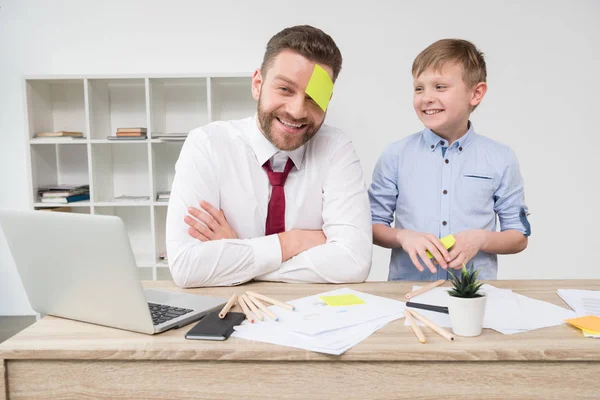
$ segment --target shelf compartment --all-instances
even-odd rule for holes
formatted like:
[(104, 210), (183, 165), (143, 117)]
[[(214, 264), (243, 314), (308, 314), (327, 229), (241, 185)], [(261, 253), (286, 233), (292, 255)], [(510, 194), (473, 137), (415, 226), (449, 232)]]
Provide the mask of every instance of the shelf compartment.
[(121, 196), (147, 196), (149, 200), (143, 200), (143, 204), (151, 204), (148, 146), (124, 146), (117, 143), (92, 143), (92, 157), (93, 201), (101, 204), (107, 202), (111, 206), (123, 203), (123, 205), (133, 203), (141, 205), (139, 201), (121, 200), (115, 198)]
[(146, 108), (146, 100), (145, 79), (94, 79), (88, 81), (91, 139), (105, 139), (109, 136), (116, 134), (118, 128), (133, 127), (147, 127)]
[(26, 80), (27, 97), (29, 138), (34, 138), (36, 133), (44, 132), (71, 131), (82, 132), (86, 137), (84, 79), (61, 79), (53, 80)]
[(239, 119), (252, 116), (256, 113), (257, 107), (257, 103), (252, 96), (251, 87), (251, 77), (229, 77), (227, 78), (210, 78), (211, 86), (211, 121)]
[(150, 79), (150, 95), (152, 130), (152, 138), (159, 134), (188, 133), (192, 130), (209, 123), (208, 109), (207, 78), (165, 78), (163, 79)]

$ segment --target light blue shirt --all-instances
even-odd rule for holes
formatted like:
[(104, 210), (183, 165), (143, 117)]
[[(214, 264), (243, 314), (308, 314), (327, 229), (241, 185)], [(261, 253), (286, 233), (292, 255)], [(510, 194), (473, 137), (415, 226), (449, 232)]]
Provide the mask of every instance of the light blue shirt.
[[(388, 145), (375, 166), (369, 194), (373, 224), (383, 224), (389, 226), (394, 222), (396, 228), (405, 229), (432, 234), (439, 238), (466, 230), (477, 229), (497, 231), (499, 221), (500, 231), (517, 230), (526, 236), (530, 236), (529, 214), (524, 198), (524, 185), (515, 154), (509, 147), (475, 133), (471, 124), (469, 131), (449, 147), (447, 141), (428, 129)], [(401, 248), (396, 248), (392, 250), (388, 280), (428, 280), (447, 279), (448, 272), (439, 267), (435, 275), (426, 268), (422, 273), (416, 269), (407, 253)], [(497, 279), (497, 255), (480, 251), (467, 265), (481, 270), (478, 277), (482, 279)]]

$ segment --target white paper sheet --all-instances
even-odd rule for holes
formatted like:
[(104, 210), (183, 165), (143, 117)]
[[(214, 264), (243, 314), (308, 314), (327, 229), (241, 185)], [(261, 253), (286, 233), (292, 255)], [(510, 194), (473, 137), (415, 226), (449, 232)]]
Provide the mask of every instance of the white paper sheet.
[[(376, 296), (346, 288), (332, 291), (288, 302), (296, 307), (296, 311), (291, 311), (275, 306), (268, 307), (280, 318), (277, 322), (267, 318), (263, 321), (252, 324), (246, 321), (241, 325), (236, 327), (232, 336), (245, 339), (281, 345), (330, 354), (340, 355), (391, 321), (402, 318), (405, 307), (404, 302)], [(365, 302), (365, 304), (337, 307), (328, 306), (318, 297), (323, 296), (341, 295), (344, 294), (353, 294)]]

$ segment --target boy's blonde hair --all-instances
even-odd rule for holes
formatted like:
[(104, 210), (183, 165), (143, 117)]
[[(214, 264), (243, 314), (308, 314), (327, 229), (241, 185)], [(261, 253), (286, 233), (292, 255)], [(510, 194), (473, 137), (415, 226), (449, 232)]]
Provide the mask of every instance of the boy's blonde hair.
[(451, 62), (457, 63), (463, 67), (463, 80), (468, 87), (472, 88), (480, 82), (486, 82), (487, 75), (486, 66), (483, 53), (476, 48), (475, 45), (468, 41), (460, 39), (442, 39), (432, 44), (422, 51), (415, 59), (412, 66), (412, 73), (415, 78), (432, 66), (436, 71), (441, 69), (444, 64)]

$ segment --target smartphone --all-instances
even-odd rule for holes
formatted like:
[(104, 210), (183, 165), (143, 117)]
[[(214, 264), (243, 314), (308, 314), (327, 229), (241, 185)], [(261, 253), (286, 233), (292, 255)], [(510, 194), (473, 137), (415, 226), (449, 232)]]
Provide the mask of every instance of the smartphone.
[(246, 317), (244, 313), (236, 312), (228, 312), (223, 319), (219, 318), (219, 311), (214, 311), (203, 317), (191, 330), (186, 333), (185, 339), (212, 340), (222, 341), (227, 339), (233, 331), (235, 326), (240, 325)]

